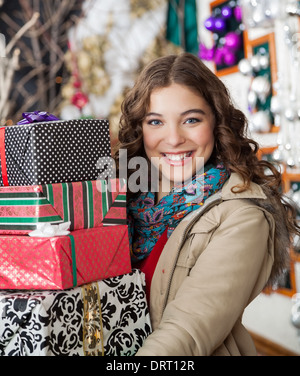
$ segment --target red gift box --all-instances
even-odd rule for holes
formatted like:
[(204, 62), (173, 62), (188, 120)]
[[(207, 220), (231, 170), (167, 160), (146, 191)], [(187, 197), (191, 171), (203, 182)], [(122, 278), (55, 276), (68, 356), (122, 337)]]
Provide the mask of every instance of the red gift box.
[(69, 288), (131, 272), (131, 266), (129, 246), (128, 229), (127, 225), (106, 226), (73, 231), (70, 235), (45, 238), (41, 237), (18, 236), (0, 235), (0, 289), (26, 289), (59, 290)]

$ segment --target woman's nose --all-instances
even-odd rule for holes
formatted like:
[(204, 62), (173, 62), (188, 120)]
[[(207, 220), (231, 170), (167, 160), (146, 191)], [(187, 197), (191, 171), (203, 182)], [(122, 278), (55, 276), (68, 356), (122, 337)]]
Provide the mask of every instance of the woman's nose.
[(181, 144), (185, 142), (185, 138), (183, 130), (176, 126), (169, 126), (171, 127), (167, 127), (166, 131), (165, 140), (166, 143), (172, 146), (176, 146)]

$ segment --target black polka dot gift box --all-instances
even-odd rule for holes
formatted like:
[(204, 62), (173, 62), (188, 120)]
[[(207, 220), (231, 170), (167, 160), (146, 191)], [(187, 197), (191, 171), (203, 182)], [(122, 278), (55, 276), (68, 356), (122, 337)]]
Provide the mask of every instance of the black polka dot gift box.
[(78, 119), (74, 120), (59, 120), (36, 122), (25, 124), (19, 124), (0, 128), (0, 161), (1, 165), (0, 176), (0, 186), (16, 186), (81, 181), (96, 180), (103, 171), (98, 166), (105, 166), (107, 176), (111, 176), (109, 168), (111, 161), (111, 150), (109, 128), (109, 122), (105, 119)]

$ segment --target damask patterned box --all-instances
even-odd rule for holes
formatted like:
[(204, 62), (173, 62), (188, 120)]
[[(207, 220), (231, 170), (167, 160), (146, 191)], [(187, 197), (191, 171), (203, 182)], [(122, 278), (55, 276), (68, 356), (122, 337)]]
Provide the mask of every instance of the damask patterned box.
[(129, 356), (134, 355), (145, 339), (151, 333), (151, 326), (145, 294), (145, 281), (144, 274), (135, 268), (131, 273), (63, 291), (0, 291), (0, 356), (89, 356)]
[(128, 231), (127, 225), (108, 226), (102, 226), (90, 229), (76, 230), (65, 236), (47, 237), (32, 237), (25, 235), (0, 235), (0, 289), (35, 289), (50, 290), (65, 289), (127, 273), (131, 271)]
[(66, 183), (59, 183), (43, 185), (0, 187), (0, 234), (26, 234), (36, 229), (37, 224), (56, 224), (71, 221), (70, 230), (96, 227), (100, 225), (113, 225), (126, 224), (126, 187), (124, 179), (108, 179), (108, 181), (100, 180)]
[[(0, 186), (19, 186), (49, 184), (65, 182), (96, 180), (102, 171), (103, 164), (107, 157), (107, 165), (111, 162), (111, 150), (109, 128), (109, 122), (105, 119), (77, 119), (73, 120), (58, 120), (8, 126), (0, 128)], [(97, 162), (102, 158), (102, 165)]]

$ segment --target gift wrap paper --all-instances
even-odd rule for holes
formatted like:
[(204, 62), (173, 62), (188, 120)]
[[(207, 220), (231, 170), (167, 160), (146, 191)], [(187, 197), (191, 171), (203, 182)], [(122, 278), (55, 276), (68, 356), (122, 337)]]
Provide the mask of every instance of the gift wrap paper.
[[(113, 176), (108, 172), (111, 167), (111, 150), (108, 120), (88, 119), (64, 120), (9, 126), (0, 128), (0, 185), (19, 186), (46, 184), (80, 181), (96, 180), (105, 168), (108, 176)], [(103, 158), (101, 166), (97, 165), (99, 158)], [(106, 159), (108, 167), (104, 167)]]
[(130, 356), (135, 354), (151, 331), (150, 319), (145, 294), (145, 281), (144, 274), (135, 268), (131, 273), (63, 291), (0, 291), (0, 356), (7, 356), (102, 356)]
[(107, 227), (103, 226), (89, 229), (76, 230), (65, 236), (49, 237), (30, 237), (26, 235), (0, 235), (0, 289), (65, 289), (127, 273), (131, 271), (128, 231), (128, 225), (119, 225)]
[(36, 229), (37, 223), (44, 223), (57, 224), (70, 221), (71, 223), (70, 230), (90, 228), (97, 227), (101, 225), (113, 225), (126, 224), (126, 186), (124, 179), (111, 179), (107, 181), (102, 180), (81, 182), (26, 186), (0, 187), (0, 234), (26, 234)]

